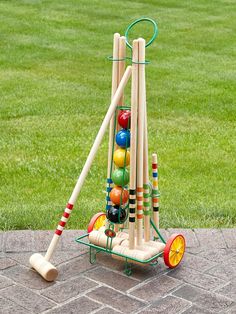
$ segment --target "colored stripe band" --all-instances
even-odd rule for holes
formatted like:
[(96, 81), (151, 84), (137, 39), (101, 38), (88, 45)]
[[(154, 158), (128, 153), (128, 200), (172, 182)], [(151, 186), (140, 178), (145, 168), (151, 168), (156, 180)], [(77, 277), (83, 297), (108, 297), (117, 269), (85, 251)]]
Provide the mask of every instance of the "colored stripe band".
[(129, 208), (129, 212), (133, 214), (134, 212), (135, 214), (135, 208)]
[(149, 189), (149, 184), (143, 184), (143, 188), (145, 189)]
[(67, 218), (69, 218), (70, 214), (69, 214), (65, 212), (64, 212), (63, 216)]
[(135, 217), (129, 217), (129, 222), (135, 222)]
[(144, 207), (149, 207), (150, 206), (150, 202), (145, 202), (143, 203)]
[(113, 183), (112, 179), (111, 178), (107, 178), (107, 183)]
[(55, 234), (59, 235), (59, 237), (62, 233), (62, 231), (57, 229), (56, 228)]
[(158, 212), (159, 211), (159, 207), (153, 207), (153, 211)]
[(142, 219), (143, 218), (143, 214), (137, 214), (137, 219)]
[(137, 187), (137, 192), (143, 192), (143, 188), (141, 187)]
[(152, 165), (152, 169), (157, 169), (157, 167), (158, 165), (153, 163)]
[(107, 187), (106, 190), (108, 192), (110, 192), (112, 189), (112, 187)]
[(150, 215), (150, 210), (144, 210), (143, 214), (146, 216)]
[(136, 202), (136, 200), (134, 199), (129, 199), (129, 204), (135, 204)]
[(66, 221), (60, 221), (59, 224), (60, 226), (64, 227), (66, 223)]
[(73, 204), (68, 203), (66, 207), (67, 208), (72, 210), (73, 208)]
[(129, 192), (130, 195), (135, 195), (136, 194), (136, 190), (134, 189), (130, 189)]
[(156, 172), (157, 173), (153, 172), (152, 176), (153, 174), (153, 177), (158, 177), (158, 173)]

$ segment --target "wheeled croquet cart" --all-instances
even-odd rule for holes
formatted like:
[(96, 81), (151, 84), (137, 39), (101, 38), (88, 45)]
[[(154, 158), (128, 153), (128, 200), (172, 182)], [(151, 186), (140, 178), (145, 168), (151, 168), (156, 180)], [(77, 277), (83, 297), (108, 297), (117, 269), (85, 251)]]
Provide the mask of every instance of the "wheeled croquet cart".
[[(54, 252), (74, 206), (101, 142), (109, 125), (109, 140), (106, 195), (106, 207), (104, 212), (100, 212), (91, 219), (88, 228), (87, 233), (77, 238), (77, 242), (90, 247), (90, 262), (94, 263), (99, 252), (105, 252), (115, 258), (125, 262), (125, 273), (131, 275), (131, 264), (148, 265), (156, 265), (159, 257), (163, 256), (165, 264), (172, 269), (182, 261), (185, 249), (185, 240), (182, 234), (173, 234), (166, 243), (159, 230), (159, 207), (158, 170), (157, 155), (152, 153), (152, 183), (149, 178), (147, 119), (145, 67), (149, 62), (145, 58), (145, 50), (156, 38), (158, 31), (156, 23), (148, 18), (143, 18), (133, 22), (126, 30), (124, 37), (115, 32), (113, 43), (113, 55), (107, 59), (112, 60), (112, 84), (111, 103), (79, 177), (52, 239), (45, 256), (38, 253), (33, 254), (30, 258), (30, 264), (46, 281), (52, 281), (56, 279), (59, 271), (49, 262)], [(154, 29), (154, 33), (150, 41), (146, 43), (143, 38), (139, 38), (129, 43), (129, 31), (139, 22), (151, 23)], [(131, 76), (131, 106), (127, 106), (124, 101), (124, 90)], [(131, 49), (131, 57), (126, 57), (126, 45)], [(132, 63), (126, 67), (127, 61)]]
[[(89, 246), (90, 252), (90, 262), (95, 263), (97, 253), (102, 252), (109, 254), (116, 259), (123, 260), (125, 264), (125, 271), (126, 275), (131, 275), (131, 264), (148, 265), (156, 265), (159, 257), (163, 256), (166, 266), (174, 268), (181, 262), (185, 249), (185, 240), (182, 234), (173, 234), (166, 243), (159, 230), (159, 199), (157, 154), (152, 154), (152, 184), (149, 180), (147, 122), (145, 71), (145, 66), (148, 62), (145, 58), (145, 48), (149, 46), (157, 36), (157, 25), (152, 19), (144, 18), (135, 21), (128, 27), (124, 37), (114, 33), (113, 48), (113, 56), (108, 58), (113, 62), (112, 81), (112, 99), (114, 94), (125, 69), (125, 62), (131, 59), (132, 67), (131, 102), (131, 107), (124, 105), (124, 92), (122, 94), (110, 123), (107, 177), (106, 213), (100, 212), (93, 216), (88, 226), (87, 234), (80, 236), (75, 240), (79, 243)], [(142, 21), (151, 22), (154, 28), (154, 34), (151, 40), (146, 44), (143, 38), (135, 39), (131, 47), (128, 39), (129, 31), (133, 26)], [(127, 59), (125, 52), (126, 45), (131, 49), (132, 57)]]

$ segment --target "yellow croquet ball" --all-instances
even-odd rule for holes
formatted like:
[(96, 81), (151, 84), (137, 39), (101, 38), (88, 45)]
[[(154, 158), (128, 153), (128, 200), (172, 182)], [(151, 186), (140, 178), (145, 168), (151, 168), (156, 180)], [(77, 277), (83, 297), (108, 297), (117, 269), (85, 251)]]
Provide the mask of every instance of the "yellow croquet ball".
[(124, 167), (129, 165), (130, 163), (130, 152), (125, 150), (126, 149), (122, 149), (121, 148), (117, 149), (114, 153), (114, 155), (113, 159), (116, 166), (120, 167)]

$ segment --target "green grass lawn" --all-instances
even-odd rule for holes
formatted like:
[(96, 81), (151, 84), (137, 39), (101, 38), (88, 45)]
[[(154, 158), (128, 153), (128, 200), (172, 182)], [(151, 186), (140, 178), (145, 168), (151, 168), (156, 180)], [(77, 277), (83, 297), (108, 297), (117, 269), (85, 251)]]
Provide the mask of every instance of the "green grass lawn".
[[(128, 24), (138, 17), (148, 16), (159, 22), (159, 38), (147, 50), (147, 58), (152, 62), (147, 67), (147, 89), (149, 142), (150, 156), (153, 151), (158, 151), (161, 200), (160, 215), (162, 227), (233, 227), (236, 223), (236, 172), (235, 168), (236, 144), (236, 87), (236, 42), (235, 37), (236, 13), (234, 0), (150, 1), (76, 1), (0, 0), (0, 179), (0, 228), (4, 230), (13, 229), (54, 229), (65, 207), (109, 104), (111, 84), (111, 63), (105, 59), (112, 51), (112, 40), (114, 31), (123, 34)], [(106, 171), (108, 136), (106, 135), (73, 212), (68, 228), (85, 228), (93, 214), (105, 208)]]

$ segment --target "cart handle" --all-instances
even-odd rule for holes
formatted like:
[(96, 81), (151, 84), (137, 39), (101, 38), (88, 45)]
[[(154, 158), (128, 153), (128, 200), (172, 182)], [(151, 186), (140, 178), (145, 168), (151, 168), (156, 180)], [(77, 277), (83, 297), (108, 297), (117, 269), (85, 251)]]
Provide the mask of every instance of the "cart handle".
[(129, 40), (128, 35), (130, 30), (131, 30), (133, 26), (139, 23), (144, 21), (149, 22), (153, 25), (154, 31), (153, 35), (149, 42), (144, 46), (147, 47), (152, 44), (152, 43), (156, 38), (158, 34), (158, 30), (157, 23), (153, 20), (151, 18), (143, 17), (145, 18), (140, 18), (131, 23), (127, 28), (125, 32), (126, 44), (131, 50), (133, 48), (129, 42)]

